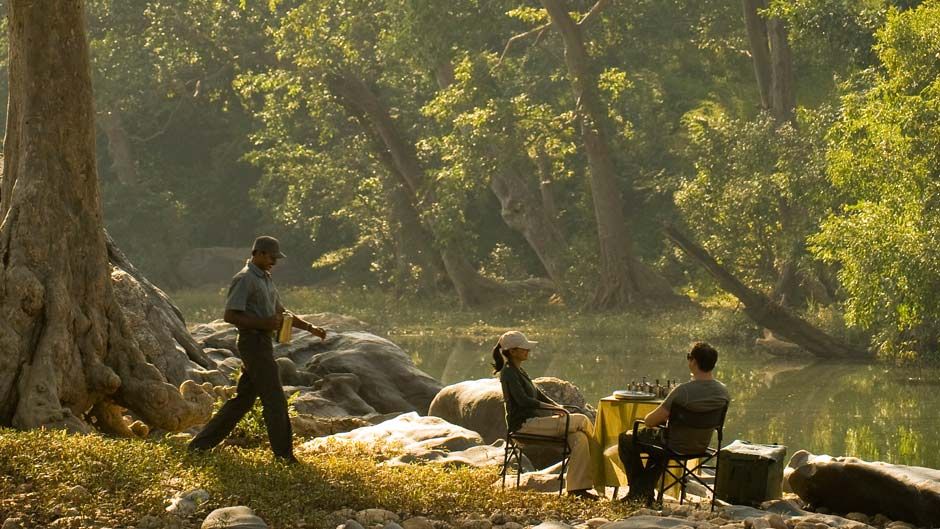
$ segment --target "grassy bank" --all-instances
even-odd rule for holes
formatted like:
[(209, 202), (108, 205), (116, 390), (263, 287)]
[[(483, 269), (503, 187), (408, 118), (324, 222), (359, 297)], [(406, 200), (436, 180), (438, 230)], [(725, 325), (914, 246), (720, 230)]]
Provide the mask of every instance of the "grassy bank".
[[(484, 338), (495, 337), (510, 328), (517, 328), (540, 336), (557, 335), (592, 337), (597, 336), (633, 337), (640, 340), (680, 340), (680, 348), (686, 348), (689, 336), (702, 336), (716, 342), (735, 342), (750, 341), (757, 333), (757, 329), (737, 308), (736, 302), (730, 298), (714, 298), (699, 306), (688, 305), (666, 309), (638, 308), (622, 312), (585, 312), (566, 305), (520, 300), (474, 309), (460, 308), (455, 299), (449, 297), (397, 298), (384, 291), (373, 289), (342, 287), (321, 288), (309, 287), (280, 288), (283, 304), (297, 313), (334, 312), (358, 318), (389, 335), (439, 335)], [(173, 292), (169, 295), (179, 307), (190, 324), (207, 322), (221, 317), (225, 299), (225, 288), (203, 288)]]
[[(374, 447), (335, 446), (318, 452), (299, 452), (302, 465), (290, 466), (272, 463), (269, 450), (226, 447), (207, 454), (187, 454), (183, 442), (170, 439), (163, 441), (121, 440), (44, 431), (21, 432), (0, 429), (0, 521), (13, 516), (23, 517), (23, 527), (43, 527), (64, 515), (73, 517), (74, 524), (56, 524), (62, 527), (110, 527), (136, 525), (145, 516), (163, 517), (165, 526), (172, 526), (164, 509), (173, 493), (203, 487), (211, 497), (187, 522), (194, 526), (214, 508), (247, 504), (273, 528), (336, 527), (329, 514), (341, 508), (383, 508), (405, 516), (420, 515), (439, 520), (458, 520), (473, 512), (488, 515), (499, 511), (527, 520), (588, 518), (595, 516), (618, 518), (628, 515), (633, 507), (616, 502), (587, 502), (533, 492), (503, 491), (491, 486), (498, 479), (497, 469), (445, 468), (436, 465), (384, 466)], [(77, 485), (83, 487), (87, 494), (74, 492)]]

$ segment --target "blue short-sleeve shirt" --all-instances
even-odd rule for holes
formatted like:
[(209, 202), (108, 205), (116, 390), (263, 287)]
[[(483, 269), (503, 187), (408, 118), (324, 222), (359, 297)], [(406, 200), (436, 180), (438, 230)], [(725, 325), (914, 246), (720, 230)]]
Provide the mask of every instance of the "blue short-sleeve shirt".
[(277, 290), (270, 275), (250, 261), (233, 278), (227, 296), (225, 309), (245, 312), (255, 317), (268, 318), (275, 316), (277, 308), (280, 304)]

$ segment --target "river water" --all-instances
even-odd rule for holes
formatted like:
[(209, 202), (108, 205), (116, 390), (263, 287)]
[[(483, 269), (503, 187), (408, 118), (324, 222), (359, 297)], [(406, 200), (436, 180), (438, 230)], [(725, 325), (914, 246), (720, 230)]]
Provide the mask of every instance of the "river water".
[[(788, 447), (788, 457), (800, 448), (818, 454), (849, 455), (868, 460), (940, 468), (940, 369), (898, 368), (875, 364), (816, 361), (812, 358), (782, 359), (741, 346), (720, 348), (716, 377), (727, 385), (733, 399), (726, 422), (725, 443), (737, 438), (757, 443), (778, 443)], [(617, 389), (624, 389), (632, 380), (676, 379), (683, 381), (689, 378), (684, 351), (633, 350), (624, 340), (604, 337), (568, 339), (557, 337), (542, 339), (525, 366), (532, 377), (555, 376), (576, 384), (592, 404)], [(391, 339), (411, 355), (419, 368), (446, 384), (489, 377), (492, 343), (480, 343), (471, 339), (434, 336), (395, 336)]]

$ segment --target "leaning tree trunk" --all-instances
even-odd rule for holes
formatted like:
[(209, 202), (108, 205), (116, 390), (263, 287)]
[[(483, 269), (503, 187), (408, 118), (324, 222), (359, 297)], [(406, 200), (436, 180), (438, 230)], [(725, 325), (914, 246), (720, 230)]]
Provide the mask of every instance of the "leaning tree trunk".
[(108, 253), (104, 234), (95, 159), (94, 113), (83, 1), (61, 2), (50, 0), (11, 0), (8, 4), (9, 52), (9, 100), (2, 180), (0, 184), (0, 412), (0, 424), (21, 428), (52, 427), (88, 431), (84, 415), (97, 405), (125, 407), (151, 425), (174, 431), (205, 420), (213, 399), (192, 381), (182, 391), (169, 383), (144, 356), (112, 290)]
[(611, 308), (624, 306), (644, 298), (672, 300), (675, 296), (668, 284), (635, 258), (633, 252), (633, 241), (624, 216), (624, 204), (609, 146), (607, 134), (603, 126), (605, 115), (597, 90), (597, 79), (584, 43), (580, 26), (574, 22), (561, 0), (542, 0), (554, 26), (563, 38), (565, 49), (565, 59), (575, 97), (583, 142), (589, 165), (591, 189), (600, 247), (600, 265), (601, 283), (591, 304), (597, 308)]
[[(435, 203), (434, 191), (426, 189), (424, 185), (424, 172), (420, 164), (414, 147), (404, 140), (384, 103), (376, 96), (363, 80), (349, 72), (344, 72), (340, 75), (332, 76), (329, 83), (336, 96), (345, 100), (347, 104), (356, 107), (368, 121), (374, 131), (383, 143), (394, 169), (393, 173), (414, 198), (413, 202), (416, 206), (416, 210), (420, 210), (420, 203)], [(503, 291), (498, 283), (483, 277), (463, 254), (443, 242), (440, 246), (440, 255), (447, 274), (453, 284), (462, 304), (466, 306), (477, 306), (485, 304), (497, 297)], [(433, 234), (433, 229), (428, 231)]]
[(822, 358), (870, 358), (868, 351), (840, 341), (790, 312), (784, 307), (765, 295), (746, 286), (721, 265), (704, 249), (672, 226), (665, 226), (665, 232), (668, 238), (690, 257), (703, 266), (715, 279), (721, 288), (730, 293), (740, 300), (747, 315), (755, 322), (791, 342)]
[[(535, 172), (523, 164), (532, 165), (522, 145), (507, 146), (487, 143), (487, 155), (498, 164), (490, 179), (490, 188), (500, 202), (502, 218), (508, 226), (523, 235), (531, 249), (535, 252), (558, 292), (563, 292), (568, 267), (567, 262), (568, 247), (563, 234), (557, 222), (557, 214), (553, 199), (547, 204), (529, 173)], [(443, 61), (435, 71), (439, 86), (442, 90), (448, 88), (454, 81), (454, 70), (451, 61)], [(514, 137), (513, 131), (506, 131), (507, 137)], [(502, 151), (511, 151), (508, 157)]]

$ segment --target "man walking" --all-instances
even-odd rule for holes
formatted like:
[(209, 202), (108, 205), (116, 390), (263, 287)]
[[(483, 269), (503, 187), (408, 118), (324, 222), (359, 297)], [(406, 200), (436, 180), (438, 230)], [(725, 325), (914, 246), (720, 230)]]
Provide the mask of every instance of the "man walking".
[[(657, 428), (667, 423), (672, 405), (676, 404), (691, 412), (707, 412), (722, 408), (731, 401), (726, 387), (714, 378), (713, 372), (718, 356), (717, 351), (707, 343), (696, 342), (686, 357), (692, 379), (674, 388), (662, 403), (644, 418), (644, 427), (637, 432), (638, 441), (663, 445), (662, 430)], [(667, 462), (655, 454), (648, 454), (647, 465), (643, 465), (640, 450), (634, 443), (632, 430), (621, 434), (619, 438), (619, 455), (624, 466), (629, 484), (628, 500), (652, 503), (655, 486)], [(700, 453), (707, 447), (711, 439), (712, 430), (684, 429), (670, 429), (669, 447), (679, 453)]]
[[(271, 270), (279, 258), (287, 257), (280, 251), (278, 239), (261, 235), (254, 241), (250, 259), (244, 268), (234, 276), (228, 292), (223, 320), (238, 327), (237, 346), (243, 365), (235, 397), (227, 401), (188, 446), (191, 451), (208, 450), (222, 442), (254, 404), (257, 397), (262, 398), (263, 416), (270, 444), (275, 457), (290, 463), (298, 462), (293, 454), (292, 431), (285, 398), (274, 359), (272, 339), (282, 323), (284, 310), (271, 277)], [(323, 340), (326, 335), (323, 329), (295, 317), (292, 326), (309, 332)]]

